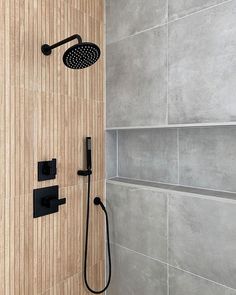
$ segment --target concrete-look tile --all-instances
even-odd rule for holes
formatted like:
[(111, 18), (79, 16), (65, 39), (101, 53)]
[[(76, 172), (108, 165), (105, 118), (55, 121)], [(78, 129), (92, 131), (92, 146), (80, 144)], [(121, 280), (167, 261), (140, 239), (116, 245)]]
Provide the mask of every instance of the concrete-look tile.
[(236, 127), (232, 126), (228, 127), (215, 127), (189, 128), (181, 129), (179, 135), (179, 160), (180, 184), (185, 185), (220, 190), (231, 191), (235, 192), (236, 190), (236, 142)]
[(143, 294), (152, 295), (167, 295), (167, 269), (166, 265), (142, 255), (120, 247), (113, 245), (111, 249), (112, 253), (113, 272), (111, 284), (107, 292), (108, 295), (145, 295)]
[(111, 218), (111, 239), (114, 243), (119, 244), (125, 247), (156, 259), (167, 262), (167, 193), (161, 192), (154, 190), (142, 188), (139, 186), (130, 186), (119, 184), (115, 184), (107, 183), (107, 189), (106, 193), (107, 199), (107, 204)]
[(119, 138), (118, 155), (119, 155), (118, 172), (119, 176), (124, 177), (137, 179), (176, 184), (178, 180), (177, 153), (177, 131), (173, 129), (147, 129), (143, 130), (129, 130), (119, 131), (118, 138)]
[(217, 284), (199, 277), (190, 274), (174, 268), (170, 267), (169, 274), (169, 295), (236, 295), (236, 290), (233, 290)]
[(167, 21), (167, 0), (146, 0), (145, 3), (141, 0), (106, 0), (106, 28), (107, 42), (108, 44), (129, 36), (141, 31), (145, 30), (164, 23)]
[(109, 178), (117, 176), (117, 131), (107, 131), (106, 134), (106, 178), (109, 179)]
[(169, 200), (169, 260), (170, 264), (216, 282), (227, 286), (236, 289), (236, 261), (235, 257), (236, 241), (236, 201), (226, 202), (199, 198), (182, 195), (178, 196), (172, 193)]
[(183, 0), (177, 0), (179, 1), (173, 0), (169, 0), (168, 15), (169, 13), (169, 21), (172, 20), (176, 19), (201, 10), (207, 8), (221, 3), (225, 1), (226, 0), (197, 0), (199, 1), (193, 0), (187, 0), (189, 1)]
[(203, 11), (169, 24), (169, 123), (193, 123), (216, 122), (225, 122), (236, 121), (236, 102), (235, 98), (236, 88), (235, 72), (236, 70), (236, 1), (232, 1), (208, 10)]
[(125, 40), (107, 46), (107, 127), (148, 126), (162, 124), (166, 123), (167, 103), (167, 29), (166, 26), (158, 28), (148, 31), (142, 33)]

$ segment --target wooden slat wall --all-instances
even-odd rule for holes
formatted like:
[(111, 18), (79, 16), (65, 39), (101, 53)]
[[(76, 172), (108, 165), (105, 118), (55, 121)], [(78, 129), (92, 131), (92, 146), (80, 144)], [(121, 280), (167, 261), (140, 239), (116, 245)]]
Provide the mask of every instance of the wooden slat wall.
[[(89, 134), (93, 139), (93, 162), (92, 195), (103, 196), (104, 176), (104, 53), (104, 22), (103, 15), (104, 5), (102, 0), (0, 0), (0, 291), (0, 295), (67, 294), (88, 294), (84, 287), (82, 277), (84, 232), (86, 200), (86, 180), (76, 176), (77, 169), (84, 167), (84, 156), (83, 139)], [(67, 69), (62, 62), (63, 53), (69, 45), (56, 49), (49, 58), (41, 54), (40, 48), (43, 43), (53, 43), (76, 33), (80, 34), (84, 40), (96, 42), (102, 50), (102, 58), (92, 67), (78, 71)], [(95, 288), (103, 287), (104, 273), (103, 216), (99, 209), (91, 205), (92, 217), (90, 239), (89, 273), (91, 285)], [(60, 213), (36, 219), (32, 218), (32, 189), (56, 184), (60, 185), (60, 197), (67, 197), (67, 204), (61, 207)], [(37, 183), (37, 161), (48, 160), (57, 157), (58, 171), (57, 180)]]

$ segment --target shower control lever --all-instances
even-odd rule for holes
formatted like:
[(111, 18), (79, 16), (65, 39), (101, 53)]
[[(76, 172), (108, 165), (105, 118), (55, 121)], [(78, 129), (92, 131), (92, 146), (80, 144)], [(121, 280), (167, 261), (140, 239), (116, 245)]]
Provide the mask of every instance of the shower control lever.
[(35, 218), (39, 217), (58, 212), (59, 210), (59, 206), (66, 204), (66, 198), (63, 198), (59, 199), (59, 188), (57, 185), (55, 186), (48, 187), (36, 189), (33, 192), (33, 214), (34, 218)]
[(58, 211), (58, 207), (61, 205), (65, 204), (66, 202), (66, 198), (58, 199), (53, 196), (47, 196), (42, 199), (42, 205), (48, 208), (50, 208)]

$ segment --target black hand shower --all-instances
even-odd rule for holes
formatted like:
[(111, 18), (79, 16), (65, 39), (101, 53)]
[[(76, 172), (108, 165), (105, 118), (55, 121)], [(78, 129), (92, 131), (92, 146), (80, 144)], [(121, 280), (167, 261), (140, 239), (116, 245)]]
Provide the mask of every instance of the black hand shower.
[(109, 273), (108, 280), (106, 285), (102, 290), (98, 291), (93, 290), (89, 285), (88, 283), (87, 276), (87, 265), (88, 243), (89, 222), (90, 214), (90, 187), (92, 170), (91, 149), (91, 137), (86, 137), (86, 148), (87, 166), (87, 170), (80, 170), (76, 173), (81, 176), (88, 176), (88, 182), (87, 203), (87, 210), (86, 227), (85, 244), (84, 265), (84, 281), (87, 288), (91, 293), (96, 294), (100, 294), (107, 290), (111, 280), (111, 258), (110, 247), (109, 230), (109, 226), (108, 215), (106, 209), (104, 205), (99, 197), (95, 197), (94, 200), (94, 204), (96, 205), (100, 205), (105, 214), (106, 220), (107, 243), (108, 258), (109, 266)]
[(53, 49), (73, 40), (76, 39), (78, 40), (78, 44), (76, 44), (66, 50), (63, 56), (63, 61), (66, 66), (72, 69), (82, 69), (90, 66), (94, 64), (99, 58), (101, 53), (100, 54), (100, 49), (96, 44), (88, 42), (82, 42), (82, 38), (78, 35), (76, 34), (61, 41), (50, 46), (50, 45), (46, 44), (42, 45), (41, 50), (44, 55), (49, 55), (51, 54)]

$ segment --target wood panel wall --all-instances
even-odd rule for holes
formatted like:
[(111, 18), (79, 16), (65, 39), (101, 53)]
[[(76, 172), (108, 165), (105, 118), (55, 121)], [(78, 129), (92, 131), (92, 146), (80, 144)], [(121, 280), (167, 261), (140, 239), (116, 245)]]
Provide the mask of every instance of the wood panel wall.
[[(83, 138), (89, 134), (93, 138), (93, 161), (92, 196), (97, 195), (103, 196), (104, 174), (104, 63), (103, 45), (104, 37), (103, 0), (0, 0), (0, 291), (0, 295), (69, 294), (83, 295), (88, 294), (84, 287), (82, 277), (84, 234), (86, 199), (86, 180), (78, 177), (76, 171), (84, 167), (84, 155)], [(84, 40), (97, 43), (102, 51), (102, 57), (93, 67), (79, 71), (71, 70), (65, 67), (62, 61), (63, 53), (69, 45), (54, 50), (52, 55), (47, 57), (41, 54), (40, 48), (43, 43), (53, 43), (76, 33), (80, 34)], [(91, 284), (95, 289), (103, 286), (104, 273), (103, 216), (100, 210), (91, 205), (92, 217), (90, 237), (89, 274)], [(67, 204), (61, 207), (59, 213), (33, 220), (33, 200), (32, 193), (34, 188), (56, 185), (60, 185), (60, 197), (67, 197)], [(37, 161), (49, 160), (56, 157), (58, 165), (57, 179), (51, 181), (37, 182)]]

